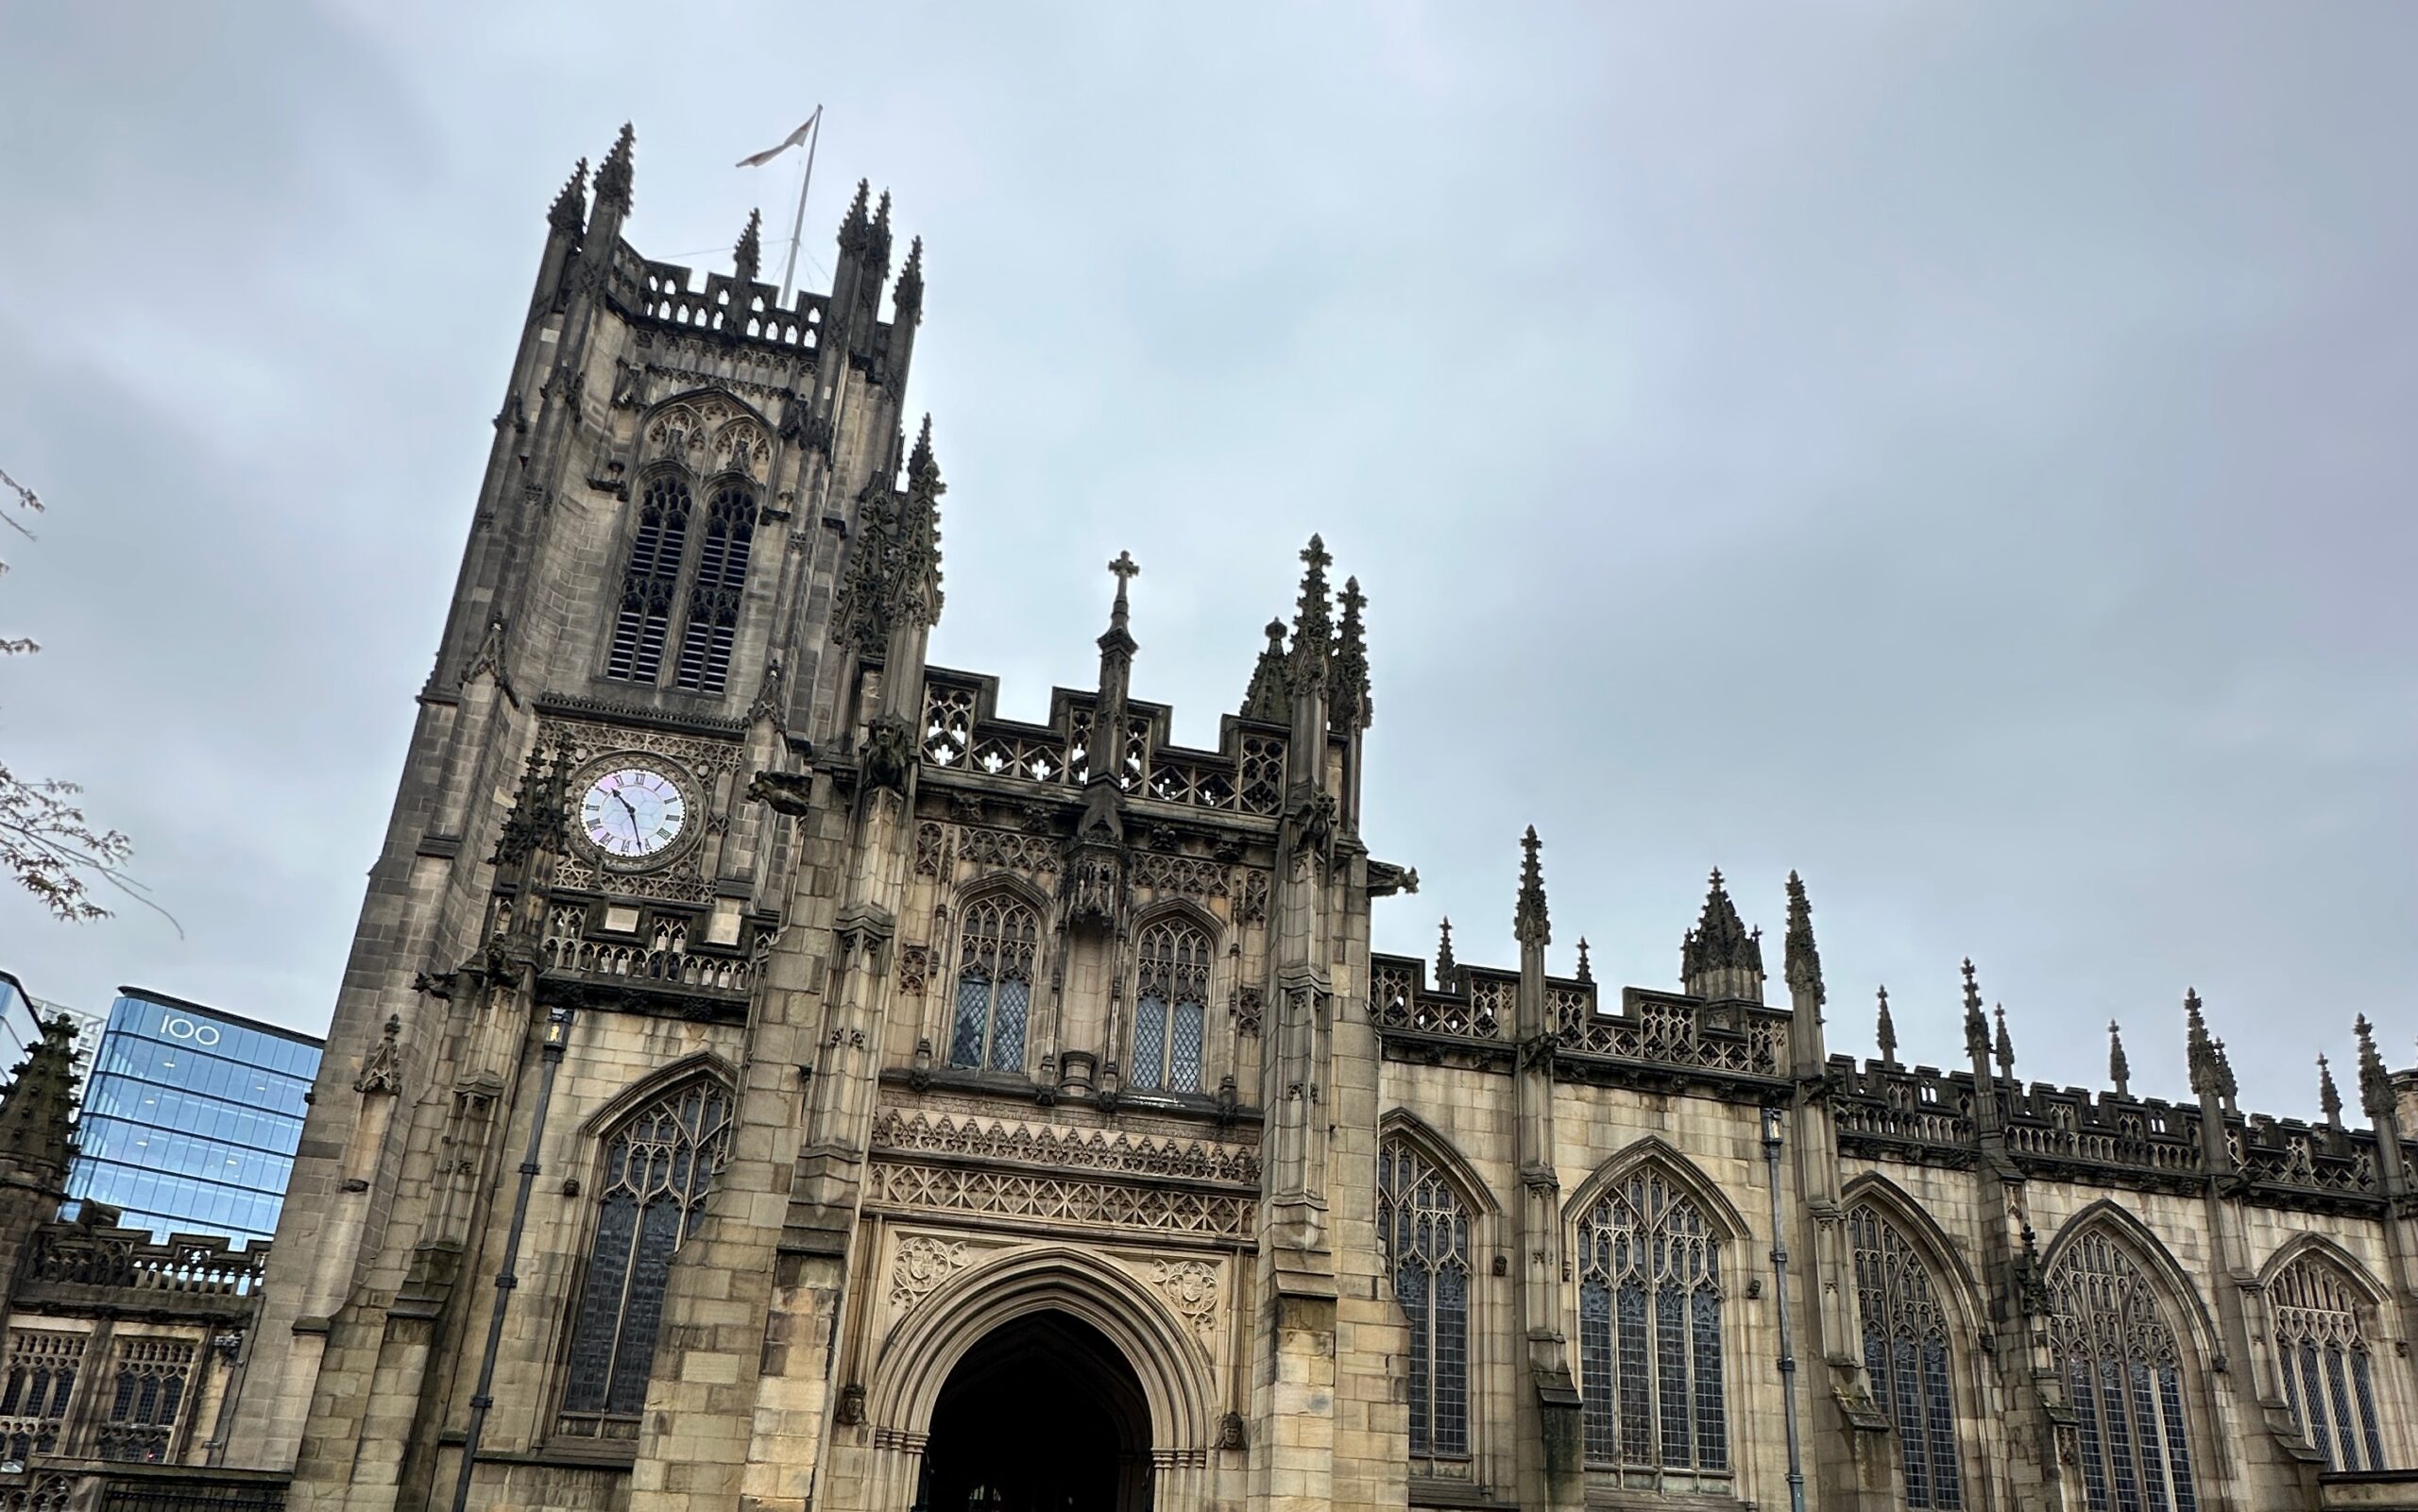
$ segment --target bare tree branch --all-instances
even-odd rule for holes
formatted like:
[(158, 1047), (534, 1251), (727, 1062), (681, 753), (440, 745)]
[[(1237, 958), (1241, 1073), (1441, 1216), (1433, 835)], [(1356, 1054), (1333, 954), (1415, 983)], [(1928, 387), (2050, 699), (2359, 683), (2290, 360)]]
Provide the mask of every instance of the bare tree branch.
[[(123, 832), (97, 827), (75, 800), (80, 790), (71, 782), (24, 779), (0, 762), (0, 872), (34, 895), (57, 920), (80, 923), (111, 916), (94, 896), (97, 885), (108, 884), (161, 914), (182, 936), (181, 926), (122, 869), (131, 854), (131, 842)], [(29, 540), (34, 535), (19, 516), (43, 512), (44, 505), (32, 489), (0, 470), (0, 521)], [(0, 637), (0, 656), (32, 654), (41, 648), (30, 637)], [(0, 574), (9, 565), (0, 560)]]

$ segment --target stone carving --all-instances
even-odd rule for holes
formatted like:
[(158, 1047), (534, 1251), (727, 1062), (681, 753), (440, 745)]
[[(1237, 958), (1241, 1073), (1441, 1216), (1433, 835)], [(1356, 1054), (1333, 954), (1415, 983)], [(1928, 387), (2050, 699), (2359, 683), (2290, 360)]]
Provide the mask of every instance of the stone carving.
[(390, 1015), (385, 1025), (383, 1037), (365, 1058), (362, 1069), (354, 1083), (356, 1092), (366, 1095), (373, 1094), (395, 1095), (400, 1091), (400, 1073), (399, 1052), (400, 1016)]
[(870, 1199), (884, 1206), (914, 1210), (978, 1214), (1062, 1225), (1084, 1225), (1248, 1240), (1254, 1234), (1255, 1196), (1126, 1183), (1038, 1173), (945, 1167), (877, 1160), (871, 1165)]
[(923, 1235), (911, 1235), (900, 1240), (894, 1252), (889, 1299), (895, 1307), (911, 1308), (966, 1264), (965, 1243)]
[(970, 1116), (961, 1118), (892, 1109), (877, 1116), (870, 1139), (875, 1149), (975, 1158), (1047, 1167), (1085, 1169), (1130, 1176), (1177, 1179), (1255, 1186), (1261, 1178), (1258, 1153), (1247, 1147), (1132, 1132), (1016, 1124)]
[(1202, 1336), (1210, 1334), (1218, 1310), (1218, 1267), (1204, 1261), (1188, 1260), (1176, 1262), (1153, 1261), (1153, 1280), (1179, 1314)]
[(899, 960), (898, 990), (903, 994), (918, 994), (926, 991), (929, 956), (928, 946), (919, 944), (907, 944), (900, 947)]

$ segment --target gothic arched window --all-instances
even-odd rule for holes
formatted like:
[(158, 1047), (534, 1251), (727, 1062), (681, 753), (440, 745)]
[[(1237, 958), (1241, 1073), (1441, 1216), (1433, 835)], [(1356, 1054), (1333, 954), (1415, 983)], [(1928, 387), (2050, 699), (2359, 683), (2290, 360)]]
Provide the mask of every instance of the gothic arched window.
[(1208, 933), (1190, 923), (1166, 920), (1142, 933), (1128, 1083), (1133, 1090), (1200, 1091), (1211, 947)]
[(2077, 1419), (2083, 1475), (2089, 1512), (2196, 1512), (2197, 1504), (2185, 1407), (2183, 1362), (2177, 1339), (2149, 1277), (2127, 1249), (2105, 1232), (2091, 1232), (2070, 1244), (2049, 1271), (2052, 1349)]
[(1862, 1202), (1848, 1212), (1865, 1358), (1874, 1395), (1897, 1429), (1909, 1507), (1960, 1509), (1962, 1502), (1946, 1315), (1933, 1295), (1930, 1272), (1912, 1243), (1872, 1202)]
[(961, 932), (949, 1059), (951, 1067), (1015, 1072), (1023, 1070), (1026, 1032), (1030, 1010), (1038, 935), (1034, 910), (1011, 895), (993, 894), (965, 906)]
[(1469, 1455), (1471, 1214), (1440, 1171), (1405, 1140), (1388, 1137), (1379, 1150), (1379, 1230), (1390, 1262), (1396, 1296), (1409, 1325), (1409, 1443), (1412, 1455), (1422, 1458), (1464, 1458)]
[(734, 483), (720, 488), (709, 505), (675, 671), (677, 687), (719, 695), (724, 688), (746, 574), (757, 511), (755, 496), (747, 486)]
[(2358, 1295), (2350, 1282), (2335, 1266), (2311, 1255), (2289, 1265), (2269, 1288), (2273, 1309), (2273, 1335), (2286, 1399), (2306, 1436), (2335, 1470), (2373, 1470), (2386, 1468), (2368, 1342), (2363, 1334)]
[(674, 1252), (702, 1215), (705, 1197), (728, 1150), (732, 1112), (730, 1093), (719, 1080), (699, 1079), (673, 1090), (623, 1120), (606, 1139), (595, 1232), (572, 1323), (561, 1425), (563, 1433), (589, 1437), (634, 1438), (660, 1330), (663, 1299)]
[(691, 501), (688, 484), (669, 472), (653, 478), (642, 493), (638, 529), (630, 549), (606, 663), (607, 677), (653, 684), (658, 676), (686, 544)]
[(1715, 1471), (1728, 1470), (1718, 1233), (1665, 1169), (1646, 1164), (1630, 1171), (1599, 1199), (1579, 1224), (1580, 1355), (1587, 1459), (1597, 1464)]

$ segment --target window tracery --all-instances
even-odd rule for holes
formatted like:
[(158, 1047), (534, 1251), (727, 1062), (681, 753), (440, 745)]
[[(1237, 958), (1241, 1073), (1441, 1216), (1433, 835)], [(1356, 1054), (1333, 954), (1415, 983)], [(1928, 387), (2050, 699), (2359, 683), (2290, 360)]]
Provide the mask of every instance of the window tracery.
[(2089, 1512), (2195, 1512), (2198, 1505), (2184, 1403), (2182, 1355), (2153, 1283), (2126, 1249), (2105, 1232), (2091, 1232), (2069, 1245), (2049, 1271), (2052, 1350), (2076, 1416), (2082, 1470)]
[(631, 546), (607, 656), (606, 676), (619, 680), (652, 683), (658, 677), (686, 545), (691, 500), (688, 484), (676, 475), (664, 473), (648, 483), (642, 494), (639, 525)]
[(734, 482), (718, 489), (709, 506), (691, 589), (674, 678), (679, 688), (715, 694), (724, 691), (758, 511), (755, 496), (748, 487)]
[(702, 1215), (705, 1198), (727, 1153), (731, 1120), (730, 1093), (719, 1080), (699, 1079), (673, 1090), (625, 1119), (605, 1141), (596, 1227), (570, 1335), (560, 1430), (583, 1437), (633, 1438), (643, 1403), (662, 1319), (662, 1303), (673, 1255)]
[(1396, 1298), (1409, 1325), (1409, 1443), (1411, 1455), (1422, 1458), (1466, 1458), (1470, 1453), (1469, 1398), (1470, 1394), (1471, 1218), (1468, 1209), (1441, 1172), (1406, 1140), (1390, 1136), (1380, 1149), (1378, 1226), (1390, 1264)]
[(1017, 1072), (1023, 1070), (1026, 1032), (1030, 1011), (1038, 933), (1034, 910), (1011, 894), (993, 894), (966, 906), (961, 929), (949, 1058), (951, 1067)]
[(1848, 1213), (1865, 1358), (1873, 1394), (1896, 1428), (1909, 1507), (1954, 1509), (1963, 1506), (1946, 1315), (1933, 1295), (1930, 1272), (1911, 1240), (1868, 1200), (1853, 1206)]
[(1139, 962), (1128, 1082), (1135, 1090), (1201, 1091), (1203, 1047), (1212, 945), (1207, 933), (1191, 923), (1171, 920), (1153, 925), (1142, 933), (1138, 950)]
[(1579, 1225), (1581, 1364), (1586, 1457), (1595, 1465), (1724, 1472), (1728, 1470), (1718, 1232), (1668, 1172), (1654, 1163), (1636, 1166), (1600, 1198)]
[(2273, 1334), (2287, 1402), (2307, 1438), (2335, 1470), (2373, 1470), (2386, 1468), (2369, 1350), (2356, 1290), (2335, 1266), (2314, 1256), (2305, 1256), (2289, 1266), (2269, 1288), (2274, 1316)]

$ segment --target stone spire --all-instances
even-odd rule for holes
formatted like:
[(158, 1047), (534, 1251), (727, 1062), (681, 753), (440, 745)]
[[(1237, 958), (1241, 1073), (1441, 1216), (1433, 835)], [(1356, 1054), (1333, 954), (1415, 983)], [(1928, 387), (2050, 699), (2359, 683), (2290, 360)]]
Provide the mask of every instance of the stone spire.
[[(1130, 632), (1129, 583), (1141, 570), (1127, 551), (1106, 566), (1107, 569), (1117, 579), (1109, 627), (1097, 640), (1100, 654), (1098, 694), (1094, 715), (1095, 750), (1117, 751), (1119, 745), (1111, 733), (1124, 730), (1132, 662), (1138, 646)], [(1095, 756), (1094, 775), (1115, 773), (1114, 763), (1103, 766)]]
[(1541, 842), (1534, 826), (1529, 825), (1522, 841), (1524, 856), (1514, 924), (1514, 936), (1523, 945), (1549, 943), (1551, 939), (1547, 901), (1542, 882), (1540, 859)]
[(2218, 1089), (2217, 1050), (2205, 1023), (2202, 1004), (2194, 989), (2188, 989), (2185, 1003), (2187, 1017), (2187, 1059), (2190, 1090), (2196, 1095), (2215, 1094)]
[(857, 528), (852, 534), (831, 615), (834, 637), (867, 654), (885, 654), (892, 627), (903, 617), (927, 627), (937, 620), (943, 603), (938, 500), (945, 491), (933, 453), (930, 417), (927, 414), (908, 464), (908, 489), (903, 495), (892, 485), (895, 453), (890, 466), (876, 467), (860, 493)]
[(612, 209), (617, 222), (627, 215), (632, 206), (634, 169), (634, 127), (626, 122), (621, 129), (615, 144), (596, 174), (595, 188), (598, 209)]
[(1287, 687), (1296, 695), (1327, 686), (1334, 632), (1325, 569), (1333, 561), (1319, 535), (1314, 534), (1300, 556), (1305, 567), (1298, 598), (1288, 666)]
[(1683, 937), (1681, 977), (1687, 994), (1709, 999), (1741, 999), (1761, 1003), (1763, 974), (1759, 937), (1746, 929), (1726, 890), (1718, 868), (1711, 872), (1708, 894), (1697, 926)]
[(2330, 1069), (2327, 1057), (2321, 1053), (2315, 1058), (2320, 1073), (2320, 1097), (2321, 1107), (2329, 1127), (2339, 1130), (2341, 1127), (2342, 1101)]
[(1354, 577), (1348, 577), (1340, 599), (1341, 618), (1334, 651), (1330, 717), (1331, 727), (1337, 732), (1367, 728), (1372, 722), (1373, 709), (1362, 613), (1367, 602)]
[(860, 253), (868, 244), (872, 231), (868, 212), (870, 195), (869, 180), (860, 178), (853, 200), (844, 216), (838, 239), (843, 252)]
[(1792, 869), (1787, 880), (1787, 930), (1784, 943), (1785, 977), (1793, 994), (1807, 996), (1817, 1009), (1825, 1000), (1820, 960), (1811, 923), (1810, 903), (1798, 874)]
[(1439, 926), (1439, 937), (1435, 964), (1437, 980), (1439, 990), (1447, 988), (1457, 968), (1452, 943), (1452, 926), (1448, 916), (1441, 919)]
[(1989, 1074), (1990, 1042), (1987, 1022), (1983, 1012), (1981, 995), (1978, 989), (1975, 968), (1968, 956), (1961, 962), (1964, 984), (1965, 1029), (1967, 1052), (1977, 1079)]
[(898, 587), (898, 608), (926, 626), (937, 622), (943, 601), (938, 499), (946, 491), (934, 456), (931, 416), (926, 413), (907, 466), (908, 486), (902, 539), (901, 577)]
[(1290, 701), (1286, 682), (1286, 655), (1285, 645), (1286, 624), (1280, 620), (1270, 620), (1266, 628), (1267, 644), (1261, 652), (1249, 683), (1240, 712), (1242, 718), (1284, 724), (1290, 722)]
[(2001, 1079), (2012, 1080), (2014, 1076), (2015, 1055), (2002, 1003), (1994, 1007), (1996, 1028), (1994, 1050), (1999, 1075)]
[(1899, 1063), (1897, 1058), (1898, 1038), (1890, 1010), (1886, 987), (1882, 985), (1877, 989), (1878, 1007), (1877, 1013), (1876, 1040), (1881, 1052), (1882, 1062), (1885, 1067), (1896, 1069)]
[(1577, 959), (1575, 979), (1582, 983), (1592, 984), (1593, 980), (1590, 957), (1589, 942), (1582, 935), (1576, 943)]
[(910, 325), (919, 324), (924, 293), (924, 279), (922, 267), (923, 244), (919, 236), (912, 239), (907, 260), (894, 286), (893, 297), (896, 321)]
[(548, 214), (549, 226), (558, 231), (574, 236), (583, 229), (586, 221), (588, 161), (583, 157), (577, 162), (572, 174), (551, 206)]
[(20, 1177), (54, 1190), (62, 1183), (75, 1151), (70, 1118), (76, 1103), (73, 1047), (77, 1029), (72, 1018), (61, 1013), (41, 1024), (42, 1036), (31, 1047), (0, 1099), (0, 1161), (13, 1166)]
[(735, 248), (734, 263), (735, 304), (741, 304), (746, 287), (757, 281), (761, 261), (761, 222), (760, 210), (752, 210)]
[(2382, 1120), (2395, 1113), (2394, 1099), (2388, 1073), (2375, 1044), (2370, 1021), (2362, 1014), (2357, 1018), (2355, 1026), (2359, 1045), (2359, 1080), (2362, 1111), (2372, 1119)]
[(2110, 1042), (2109, 1073), (2115, 1094), (2120, 1097), (2129, 1097), (2129, 1062), (2121, 1041), (2120, 1025), (2112, 1019), (2108, 1027)]

